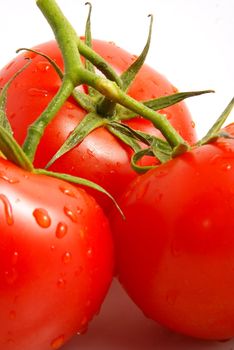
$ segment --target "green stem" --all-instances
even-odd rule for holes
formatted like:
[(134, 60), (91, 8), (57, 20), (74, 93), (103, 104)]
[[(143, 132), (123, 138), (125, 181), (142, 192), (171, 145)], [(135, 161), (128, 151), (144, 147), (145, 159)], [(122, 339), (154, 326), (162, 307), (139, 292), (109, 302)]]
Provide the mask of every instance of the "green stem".
[(121, 79), (112, 67), (100, 56), (94, 51), (90, 48), (81, 40), (77, 36), (77, 44), (80, 54), (90, 61), (93, 65), (99, 69), (106, 77), (112, 81), (115, 81), (117, 85), (121, 87), (122, 85), (122, 81)]
[(169, 143), (173, 148), (182, 145), (184, 150), (187, 146), (185, 141), (178, 133), (163, 114), (158, 113), (139, 102), (134, 99), (128, 95), (117, 86), (117, 84), (104, 78), (98, 76), (90, 72), (85, 71), (81, 78), (83, 82), (93, 87), (108, 98), (113, 101), (120, 104), (146, 119), (150, 120), (156, 128), (160, 130), (163, 135)]
[(28, 128), (28, 132), (27, 136), (23, 145), (23, 149), (29, 159), (33, 162), (37, 147), (44, 132), (46, 127), (56, 114), (71, 94), (74, 88), (74, 86), (69, 79), (64, 79), (62, 84), (58, 92), (38, 119)]
[[(164, 115), (159, 114), (146, 106), (127, 95), (115, 82), (101, 77), (87, 70), (82, 66), (78, 49), (81, 51), (85, 49), (86, 51), (92, 52), (92, 57), (95, 55), (92, 50), (85, 45), (78, 37), (73, 28), (61, 11), (55, 1), (56, 0), (36, 0), (39, 7), (50, 24), (53, 30), (63, 56), (65, 65), (65, 72), (63, 86), (67, 81), (67, 86), (66, 88), (62, 86), (61, 91), (65, 90), (65, 94), (59, 92), (51, 102), (53, 104), (48, 106), (50, 116), (45, 117), (46, 122), (52, 119), (52, 114), (59, 109), (53, 108), (54, 104), (60, 107), (63, 103), (66, 96), (68, 97), (76, 85), (83, 84), (88, 84), (103, 94), (104, 96), (112, 101), (120, 104), (149, 120), (160, 130), (174, 150), (174, 155), (185, 151), (188, 147), (186, 143), (169, 122)], [(40, 130), (42, 121), (43, 130), (45, 124), (43, 118), (39, 118), (39, 122), (37, 122)]]
[(36, 0), (37, 5), (47, 20), (51, 27), (53, 31), (62, 53), (64, 62), (65, 70), (65, 75), (68, 75), (71, 80), (73, 81), (73, 85), (76, 86), (80, 84), (79, 77), (79, 71), (82, 66), (82, 64), (78, 48), (77, 47), (77, 35), (75, 31), (72, 26), (65, 17), (59, 7), (54, 0)]

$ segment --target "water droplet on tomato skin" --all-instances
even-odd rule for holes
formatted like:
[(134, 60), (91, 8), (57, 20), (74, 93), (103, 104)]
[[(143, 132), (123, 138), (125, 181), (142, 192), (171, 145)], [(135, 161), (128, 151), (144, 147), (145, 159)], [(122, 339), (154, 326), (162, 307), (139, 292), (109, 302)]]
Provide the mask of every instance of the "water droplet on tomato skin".
[(196, 126), (195, 122), (193, 121), (191, 121), (191, 124), (192, 128), (195, 128)]
[(6, 70), (8, 70), (14, 65), (15, 61), (10, 62), (6, 67)]
[(87, 256), (88, 258), (92, 258), (93, 256), (93, 249), (91, 248), (90, 247), (87, 251)]
[(75, 273), (75, 277), (79, 277), (82, 273), (84, 269), (82, 266), (80, 266), (76, 269)]
[(66, 282), (63, 278), (59, 278), (57, 282), (57, 286), (60, 288), (64, 288), (66, 284)]
[(64, 238), (62, 237), (66, 236), (67, 232), (68, 229), (66, 224), (62, 222), (59, 222), (56, 229), (56, 237), (59, 238)]
[(71, 253), (67, 252), (62, 256), (62, 262), (65, 264), (69, 264), (71, 261), (72, 257)]
[(30, 88), (28, 91), (28, 93), (29, 95), (35, 97), (33, 96), (38, 97), (47, 97), (48, 95), (48, 91), (46, 90), (35, 88)]
[(37, 55), (35, 52), (31, 51), (26, 51), (24, 54), (24, 58), (27, 59), (32, 59), (36, 57)]
[(18, 277), (18, 274), (15, 268), (14, 267), (6, 271), (5, 272), (5, 279), (7, 283), (7, 284), (11, 285), (14, 284)]
[(224, 171), (228, 171), (232, 169), (232, 165), (230, 164), (222, 164), (221, 170), (222, 169)]
[(176, 239), (175, 238), (172, 242), (171, 247), (171, 252), (173, 256), (177, 258), (178, 257), (182, 255), (182, 247), (181, 249), (180, 245)]
[(12, 207), (10, 202), (7, 197), (3, 194), (0, 194), (0, 199), (2, 202), (4, 207), (4, 211), (6, 219), (8, 225), (12, 225), (14, 222), (13, 214), (12, 211)]
[(215, 154), (215, 155), (211, 157), (209, 161), (210, 163), (211, 164), (215, 164), (221, 160), (221, 155), (217, 154)]
[(61, 192), (70, 197), (76, 198), (76, 196), (75, 192), (71, 189), (69, 189), (63, 186), (60, 186), (59, 188)]
[(77, 335), (82, 335), (86, 333), (88, 329), (88, 317), (86, 316), (84, 316), (81, 321), (81, 324), (79, 329), (77, 333)]
[(16, 265), (18, 261), (19, 256), (18, 252), (14, 252), (12, 256), (12, 265)]
[(16, 314), (15, 310), (11, 310), (9, 313), (9, 316), (11, 320), (14, 320), (16, 318)]
[(51, 66), (49, 62), (47, 61), (40, 61), (38, 62), (37, 62), (36, 66), (38, 70), (40, 70), (42, 72), (47, 72), (50, 68)]
[(61, 335), (59, 336), (53, 340), (52, 341), (50, 345), (51, 347), (51, 349), (55, 350), (60, 348), (63, 344), (64, 345), (65, 340), (65, 336), (63, 335)]
[(166, 300), (169, 305), (171, 306), (175, 305), (176, 301), (177, 301), (178, 293), (177, 291), (169, 291), (166, 296)]
[(68, 101), (66, 103), (66, 108), (71, 110), (75, 109), (75, 105), (72, 103)]
[(64, 212), (67, 217), (69, 217), (70, 220), (74, 222), (77, 222), (78, 220), (77, 213), (73, 211), (74, 210), (66, 206), (64, 208)]
[(33, 211), (33, 215), (36, 221), (40, 227), (44, 228), (48, 228), (51, 224), (51, 219), (48, 213), (45, 209), (41, 208), (38, 208)]
[(2, 172), (0, 172), (0, 179), (5, 180), (7, 182), (11, 184), (15, 184), (20, 182), (18, 178), (14, 177), (12, 177)]

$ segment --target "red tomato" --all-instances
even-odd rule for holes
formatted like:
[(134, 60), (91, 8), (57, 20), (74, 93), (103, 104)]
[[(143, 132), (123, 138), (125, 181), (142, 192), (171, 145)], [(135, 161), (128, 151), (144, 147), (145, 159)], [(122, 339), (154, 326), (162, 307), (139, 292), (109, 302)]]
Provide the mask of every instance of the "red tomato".
[(77, 188), (63, 181), (41, 175), (37, 175), (27, 172), (0, 157), (0, 213), (1, 217), (0, 228), (0, 325), (0, 348), (7, 350), (25, 349), (30, 350), (45, 350), (58, 349), (75, 333), (82, 332), (94, 315), (98, 311), (106, 293), (112, 278), (113, 268), (113, 252), (112, 241), (107, 220), (102, 211), (91, 196), (82, 189)]
[[(60, 172), (64, 172), (89, 179), (101, 185), (116, 198), (136, 175), (130, 165), (131, 150), (104, 128), (99, 128), (90, 134), (81, 144), (59, 159), (50, 169)], [(7, 114), (14, 131), (14, 136), (21, 145), (26, 135), (28, 126), (38, 117), (48, 104), (60, 86), (61, 82), (51, 65), (43, 58), (34, 54), (24, 53), (17, 57), (0, 72), (1, 87), (7, 82), (9, 78), (25, 64), (24, 57), (32, 57), (32, 62), (28, 68), (17, 77), (8, 92)], [(78, 106), (74, 100), (70, 99), (63, 107), (51, 124), (47, 128), (37, 152), (35, 160), (35, 167), (44, 167), (64, 142), (69, 134), (84, 116), (86, 112)], [(129, 91), (130, 95), (138, 100), (146, 100), (173, 93), (177, 90), (170, 84), (166, 78), (149, 67), (144, 65), (138, 74)], [(195, 141), (194, 126), (189, 112), (184, 103), (180, 103), (162, 111), (170, 120), (172, 124), (187, 141), (191, 143)], [(120, 73), (127, 69), (135, 57), (111, 43), (95, 40), (93, 44), (95, 50)], [(48, 55), (57, 62), (58, 66), (63, 67), (61, 55), (55, 42), (51, 41), (37, 46), (36, 49)], [(151, 123), (141, 118), (137, 118), (128, 122), (134, 128), (155, 134), (156, 130)], [(92, 193), (98, 201), (105, 206), (110, 204), (106, 197), (99, 193)]]
[(215, 143), (202, 146), (184, 154), (158, 167), (135, 180), (128, 189), (120, 202), (126, 217), (125, 222), (114, 215), (111, 219), (113, 224), (113, 230), (116, 243), (118, 272), (120, 281), (131, 297), (147, 316), (175, 331), (195, 337), (210, 339), (226, 339), (234, 336), (234, 212), (234, 141), (221, 139)]

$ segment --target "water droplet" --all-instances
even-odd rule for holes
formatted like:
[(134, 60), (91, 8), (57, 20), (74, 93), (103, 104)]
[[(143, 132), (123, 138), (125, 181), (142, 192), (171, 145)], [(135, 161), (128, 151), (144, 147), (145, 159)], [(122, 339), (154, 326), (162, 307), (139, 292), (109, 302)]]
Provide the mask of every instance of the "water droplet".
[(47, 97), (48, 95), (48, 91), (43, 89), (34, 88), (30, 88), (28, 91), (29, 95), (32, 96)]
[(171, 246), (171, 252), (174, 257), (178, 257), (182, 255), (182, 248), (179, 243), (176, 239), (174, 239)]
[(0, 178), (6, 181), (11, 184), (19, 183), (19, 179), (15, 178), (16, 177), (11, 177), (8, 175), (2, 172), (0, 172)]
[(9, 313), (10, 319), (13, 320), (16, 318), (16, 312), (13, 310), (12, 309)]
[(65, 339), (65, 336), (64, 335), (60, 335), (51, 342), (51, 348), (55, 350), (60, 348), (64, 343)]
[(91, 300), (87, 300), (86, 305), (86, 306), (88, 309), (91, 305)]
[(222, 164), (222, 170), (224, 171), (228, 171), (232, 169), (232, 165), (230, 164)]
[(51, 245), (50, 248), (51, 251), (55, 251), (56, 247), (55, 249), (55, 245)]
[(7, 271), (5, 271), (5, 278), (7, 283), (11, 285), (12, 284), (17, 280), (18, 276), (18, 274), (15, 268), (12, 268)]
[(88, 258), (91, 258), (93, 256), (93, 252), (92, 248), (90, 248), (87, 250), (87, 254)]
[(38, 55), (34, 52), (30, 51), (26, 51), (24, 54), (24, 57), (27, 59), (32, 59), (36, 57)]
[(8, 338), (7, 340), (7, 344), (12, 345), (16, 342), (11, 338)]
[(217, 154), (215, 154), (215, 155), (211, 157), (209, 161), (211, 164), (215, 164), (219, 161), (221, 160), (221, 155)]
[(178, 293), (179, 292), (172, 290), (174, 291), (169, 291), (166, 297), (167, 303), (172, 306), (175, 305), (177, 299)]
[(77, 333), (78, 337), (80, 335), (83, 335), (87, 332), (88, 328), (88, 324), (84, 325), (86, 326), (80, 327), (80, 328)]
[(85, 237), (85, 230), (84, 229), (80, 229), (79, 234), (81, 239), (83, 240)]
[(45, 209), (41, 208), (38, 208), (33, 211), (33, 216), (35, 217), (37, 224), (43, 228), (47, 228), (51, 225), (51, 221), (50, 217), (48, 213)]
[(61, 222), (59, 222), (56, 229), (56, 237), (59, 238), (63, 238), (67, 233), (67, 225), (65, 223)]
[(136, 60), (138, 56), (136, 55), (132, 55), (131, 58), (132, 61), (135, 61)]
[(86, 315), (82, 318), (81, 322), (81, 326), (83, 326), (87, 324), (88, 322), (88, 317)]
[(76, 275), (74, 276), (79, 277), (83, 271), (84, 270), (82, 266), (80, 266), (76, 269), (75, 274)]
[(60, 288), (64, 288), (66, 284), (66, 282), (63, 278), (59, 278), (57, 282), (57, 286)]
[(51, 66), (49, 62), (47, 61), (39, 61), (36, 65), (36, 66), (38, 69), (39, 70), (43, 72), (45, 72), (49, 70)]
[(70, 263), (72, 258), (71, 253), (67, 252), (62, 256), (62, 262), (65, 264), (69, 264)]
[(148, 191), (150, 184), (149, 182), (147, 183), (143, 186), (139, 187), (137, 193), (136, 197), (138, 201), (142, 200), (146, 195)]
[(66, 195), (71, 197), (76, 198), (76, 196), (75, 192), (71, 189), (65, 188), (67, 187), (60, 186), (59, 189)]
[(194, 121), (192, 121), (191, 124), (192, 128), (195, 128), (196, 125)]
[(231, 144), (228, 140), (222, 140), (222, 142), (219, 142), (219, 148), (221, 148), (224, 152), (233, 154), (234, 150), (232, 142)]
[(73, 211), (74, 210), (66, 206), (64, 208), (64, 212), (66, 215), (67, 216), (72, 220), (70, 221), (77, 222), (78, 220), (77, 213)]
[(209, 218), (205, 218), (201, 223), (201, 226), (205, 229), (210, 229), (211, 225), (212, 227), (212, 222)]
[(5, 215), (6, 219), (8, 225), (12, 225), (14, 222), (12, 210), (12, 207), (9, 200), (8, 199), (4, 194), (0, 194), (0, 200), (2, 201), (4, 208)]
[(16, 115), (16, 113), (12, 113), (9, 115), (9, 119), (14, 119)]
[(17, 264), (19, 256), (18, 252), (14, 252), (12, 256), (12, 264), (15, 265)]
[(66, 103), (66, 108), (71, 110), (75, 109), (75, 105), (72, 103), (68, 101)]
[(80, 327), (77, 333), (77, 335), (81, 335), (86, 333), (88, 329), (88, 317), (86, 315), (82, 318), (81, 322)]
[(16, 62), (14, 61), (10, 62), (6, 67), (6, 71), (7, 70), (11, 69), (9, 68), (12, 67), (12, 65)]

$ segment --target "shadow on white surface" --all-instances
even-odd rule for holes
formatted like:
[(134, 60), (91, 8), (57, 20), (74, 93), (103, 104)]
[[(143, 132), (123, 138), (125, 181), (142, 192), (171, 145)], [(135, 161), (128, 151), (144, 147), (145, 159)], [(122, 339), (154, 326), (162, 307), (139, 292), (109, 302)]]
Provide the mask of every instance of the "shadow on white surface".
[(65, 350), (136, 350), (234, 350), (234, 340), (230, 340), (225, 342), (220, 342), (202, 341), (176, 334), (158, 325), (145, 317), (129, 298), (117, 281), (114, 281), (112, 285), (99, 315), (93, 321), (90, 325), (87, 333), (83, 335), (74, 337), (67, 345), (62, 348)]

